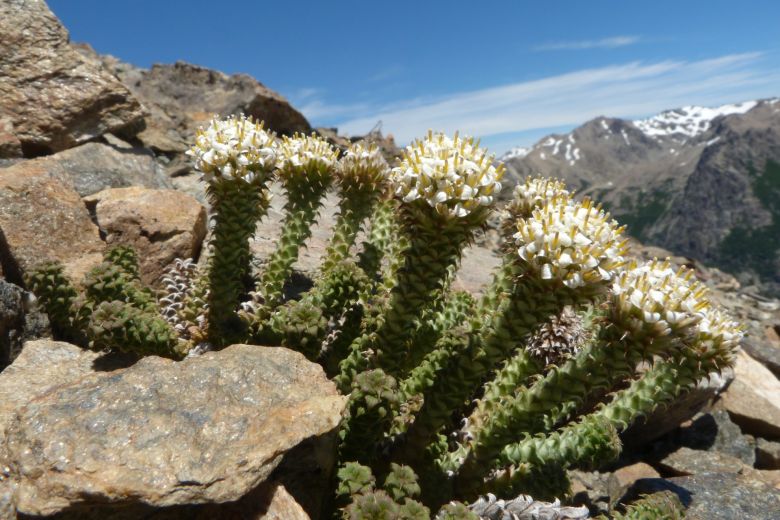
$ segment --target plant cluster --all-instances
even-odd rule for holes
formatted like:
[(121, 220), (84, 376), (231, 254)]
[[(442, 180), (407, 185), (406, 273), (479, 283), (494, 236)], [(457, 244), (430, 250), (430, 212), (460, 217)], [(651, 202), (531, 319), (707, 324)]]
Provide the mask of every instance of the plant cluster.
[[(317, 136), (285, 137), (281, 142), (252, 119), (232, 117), (202, 129), (190, 153), (202, 174), (215, 215), (207, 267), (200, 272), (190, 261), (173, 265), (157, 298), (138, 283), (135, 261), (127, 249), (114, 250), (84, 283), (85, 294), (79, 296), (57, 267), (46, 266), (30, 276), (30, 285), (44, 303), (59, 334), (87, 346), (179, 357), (194, 349), (219, 348), (238, 341), (287, 346), (320, 363), (350, 400), (339, 433), (339, 482), (330, 513), (348, 518), (432, 518), (493, 518), (484, 512), (558, 505), (533, 501), (566, 497), (570, 491), (567, 469), (600, 467), (621, 453), (619, 434), (638, 419), (666, 405), (710, 374), (731, 365), (742, 329), (710, 301), (691, 271), (673, 269), (668, 261), (636, 262), (627, 258), (623, 229), (598, 205), (587, 199), (578, 202), (560, 181), (530, 178), (517, 186), (502, 219), (502, 262), (480, 298), (450, 288), (463, 252), (490, 216), (504, 170), (474, 139), (432, 132), (407, 147), (399, 163), (391, 169), (376, 147), (356, 143), (342, 154)], [(314, 287), (296, 299), (286, 297), (284, 289), (329, 188), (339, 193), (339, 214)], [(286, 195), (285, 216), (277, 248), (258, 276), (252, 276), (249, 240), (267, 209), (271, 181), (280, 181)], [(663, 518), (669, 502), (648, 500), (619, 518)]]

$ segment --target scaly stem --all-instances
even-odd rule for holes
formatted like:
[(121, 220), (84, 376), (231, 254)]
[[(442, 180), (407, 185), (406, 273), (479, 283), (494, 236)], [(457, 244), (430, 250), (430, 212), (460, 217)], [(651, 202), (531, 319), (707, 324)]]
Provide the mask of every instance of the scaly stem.
[(236, 313), (241, 296), (245, 292), (243, 281), (250, 271), (250, 255), (249, 240), (254, 234), (256, 225), (267, 209), (268, 201), (264, 183), (258, 182), (249, 183), (239, 180), (222, 180), (208, 185), (208, 193), (214, 212), (214, 225), (208, 269), (209, 340), (216, 345), (228, 345), (243, 338), (245, 328)]

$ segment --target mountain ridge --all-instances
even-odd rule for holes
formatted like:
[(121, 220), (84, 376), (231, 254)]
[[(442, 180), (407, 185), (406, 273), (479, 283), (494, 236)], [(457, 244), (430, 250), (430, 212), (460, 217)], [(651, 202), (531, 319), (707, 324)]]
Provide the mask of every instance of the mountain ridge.
[(520, 180), (529, 175), (541, 175), (561, 178), (581, 196), (589, 196), (603, 203), (639, 239), (683, 255), (706, 261), (734, 273), (744, 283), (755, 284), (768, 293), (780, 295), (780, 97), (740, 102), (712, 108), (691, 106), (666, 111), (638, 121), (599, 116), (565, 134), (551, 134), (525, 150), (515, 149), (504, 156), (509, 180)]

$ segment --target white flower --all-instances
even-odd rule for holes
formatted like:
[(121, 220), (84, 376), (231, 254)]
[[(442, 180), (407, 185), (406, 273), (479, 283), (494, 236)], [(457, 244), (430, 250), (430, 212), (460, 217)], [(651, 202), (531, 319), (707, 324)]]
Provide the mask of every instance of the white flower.
[(186, 153), (195, 158), (195, 168), (202, 173), (205, 181), (210, 182), (227, 179), (235, 179), (251, 182), (260, 176), (264, 178), (274, 167), (277, 153), (274, 133), (264, 130), (262, 122), (258, 123), (243, 115), (239, 117), (231, 116), (226, 119), (213, 119), (208, 126), (197, 131), (195, 145)]
[(391, 171), (390, 180), (394, 188), (396, 196), (405, 202), (411, 202), (421, 198), (441, 216), (460, 218), (467, 216), (479, 208), (493, 204), (494, 194), (501, 190), (500, 180), (504, 172), (503, 165), (494, 166), (486, 150), (479, 148), (472, 138), (461, 138), (456, 134), (453, 139), (441, 133), (434, 134), (430, 131), (425, 139), (416, 141), (406, 148), (400, 165)]
[(733, 364), (733, 357), (744, 335), (743, 327), (718, 307), (708, 307), (703, 310), (701, 319), (697, 325), (697, 342), (700, 348), (704, 347), (702, 355), (716, 356), (722, 364)]
[(672, 269), (669, 260), (663, 261), (654, 260), (640, 264), (634, 262), (615, 278), (612, 288), (613, 309), (619, 320), (631, 330), (641, 330), (659, 337), (675, 334), (679, 336), (685, 335), (692, 331), (694, 326), (700, 323), (705, 313), (709, 311), (710, 305), (706, 297), (706, 289), (693, 279), (692, 271), (681, 268), (677, 270)]
[(278, 174), (282, 179), (300, 175), (330, 175), (336, 165), (338, 156), (337, 150), (321, 137), (314, 135), (307, 136), (296, 133), (293, 137), (285, 137), (279, 147), (279, 152), (277, 164)]
[(608, 214), (587, 200), (580, 203), (572, 201), (567, 194), (556, 194), (540, 208), (535, 209), (530, 217), (517, 219), (517, 231), (514, 235), (519, 257), (524, 261), (529, 271), (546, 280), (559, 280), (568, 287), (574, 288), (608, 282), (614, 275), (614, 271), (623, 265), (625, 242), (621, 240), (622, 230)]
[(354, 181), (360, 184), (366, 184), (375, 185), (384, 181), (389, 175), (390, 168), (381, 151), (375, 144), (366, 145), (361, 142), (351, 145), (339, 161), (339, 170), (342, 180), (349, 181)]
[(513, 198), (509, 208), (512, 215), (516, 217), (526, 217), (530, 216), (534, 209), (541, 207), (555, 196), (570, 197), (570, 193), (563, 182), (555, 179), (543, 178), (540, 177), (536, 178), (527, 177), (523, 183), (519, 183), (515, 188), (513, 194)]

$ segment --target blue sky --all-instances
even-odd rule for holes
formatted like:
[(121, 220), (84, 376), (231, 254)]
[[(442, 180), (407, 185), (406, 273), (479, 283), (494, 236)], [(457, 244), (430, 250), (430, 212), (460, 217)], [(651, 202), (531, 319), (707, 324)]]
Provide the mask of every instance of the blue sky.
[(713, 105), (780, 95), (780, 2), (775, 0), (601, 1), (399, 1), (238, 1), (168, 0), (121, 2), (101, 0), (47, 0), (50, 7), (70, 31), (71, 38), (141, 67), (182, 60), (232, 73), (245, 72), (287, 97), (316, 126), (334, 126), (351, 135), (363, 134), (381, 120), (384, 132), (393, 134), (401, 145), (431, 128), (477, 135), (498, 154), (515, 145), (529, 145), (548, 133), (567, 130), (595, 116), (640, 117), (687, 104)]

